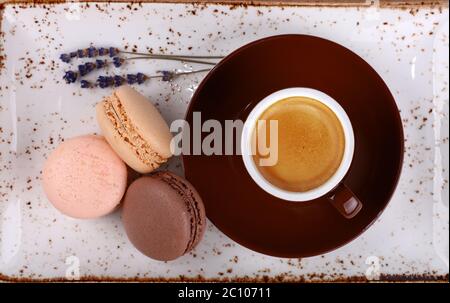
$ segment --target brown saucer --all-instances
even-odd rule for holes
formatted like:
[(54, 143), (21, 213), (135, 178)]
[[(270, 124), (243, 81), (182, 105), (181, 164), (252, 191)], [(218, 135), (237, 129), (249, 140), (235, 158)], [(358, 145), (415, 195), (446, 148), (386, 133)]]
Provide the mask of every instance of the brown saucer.
[(266, 96), (278, 90), (290, 87), (308, 87), (320, 90), (337, 100), (346, 111), (353, 125), (355, 138), (355, 150), (352, 164), (344, 182), (363, 203), (364, 207), (353, 219), (345, 219), (323, 198), (305, 202), (287, 202), (274, 197), (264, 191), (251, 179), (244, 166), (241, 156), (183, 156), (186, 177), (196, 188), (204, 201), (208, 218), (223, 232), (237, 242), (251, 249), (265, 254), (282, 257), (305, 257), (321, 254), (339, 247), (354, 239), (372, 224), (386, 206), (394, 191), (400, 174), (403, 156), (403, 132), (400, 116), (394, 100), (386, 85), (377, 73), (361, 58), (349, 50), (333, 42), (312, 36), (300, 35), (283, 35), (262, 39), (242, 47), (223, 59), (207, 76), (199, 86), (190, 104), (186, 119), (192, 126), (193, 111), (201, 111), (202, 121), (213, 118), (222, 122), (228, 119), (245, 119), (253, 107)]

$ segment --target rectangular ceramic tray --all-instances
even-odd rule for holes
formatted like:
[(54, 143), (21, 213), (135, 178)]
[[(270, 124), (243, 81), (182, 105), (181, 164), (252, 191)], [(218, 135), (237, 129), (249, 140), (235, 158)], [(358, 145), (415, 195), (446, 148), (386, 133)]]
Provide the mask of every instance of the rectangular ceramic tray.
[[(264, 6), (213, 4), (147, 3), (134, 4), (123, 3), (6, 4), (1, 6), (0, 65), (0, 280), (56, 280), (76, 277), (77, 268), (82, 280), (138, 280), (149, 281), (172, 280), (315, 281), (367, 280), (374, 277), (383, 280), (448, 280), (449, 266), (448, 152), (449, 80), (448, 9), (447, 5), (368, 5), (363, 1), (362, 5), (326, 6), (305, 5), (291, 6)], [(94, 104), (111, 91), (98, 89), (86, 90), (62, 82), (65, 66), (58, 59), (60, 53), (88, 46), (114, 46), (142, 51), (153, 50), (157, 52), (225, 55), (248, 42), (267, 36), (286, 33), (310, 34), (335, 41), (352, 50), (371, 64), (387, 83), (401, 112), (405, 135), (405, 153), (403, 169), (398, 187), (389, 205), (380, 218), (360, 237), (344, 247), (322, 256), (303, 259), (281, 259), (258, 254), (235, 243), (210, 224), (203, 240), (193, 252), (175, 261), (167, 263), (153, 261), (138, 253), (126, 239), (118, 212), (101, 219), (89, 221), (74, 220), (61, 215), (50, 205), (43, 194), (39, 179), (43, 161), (63, 138), (99, 131), (94, 118)], [(154, 80), (137, 88), (155, 103), (168, 122), (183, 117), (192, 95), (204, 75), (183, 76), (171, 83)], [(191, 67), (165, 61), (140, 62), (123, 67), (128, 71), (152, 73), (161, 69)], [(182, 174), (181, 160), (174, 157), (167, 168)]]

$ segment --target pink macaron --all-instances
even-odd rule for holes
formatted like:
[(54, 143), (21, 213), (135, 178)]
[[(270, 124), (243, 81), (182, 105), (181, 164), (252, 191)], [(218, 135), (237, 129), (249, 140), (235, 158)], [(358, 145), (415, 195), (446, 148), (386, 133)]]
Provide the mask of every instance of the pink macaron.
[(49, 200), (59, 211), (68, 216), (76, 218), (96, 218), (112, 212), (119, 204), (125, 192), (127, 184), (127, 167), (111, 148), (102, 136), (86, 135), (67, 140), (58, 146), (49, 156), (43, 168), (42, 179), (43, 188)]

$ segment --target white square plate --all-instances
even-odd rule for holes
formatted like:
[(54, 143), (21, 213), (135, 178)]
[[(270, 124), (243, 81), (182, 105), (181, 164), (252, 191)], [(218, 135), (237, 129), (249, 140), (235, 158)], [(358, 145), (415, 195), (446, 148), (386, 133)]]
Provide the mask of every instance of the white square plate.
[[(449, 265), (448, 146), (448, 71), (448, 8), (422, 6), (415, 10), (376, 7), (275, 7), (174, 4), (75, 3), (48, 5), (7, 4), (1, 13), (0, 60), (0, 279), (79, 279), (198, 280), (267, 279), (308, 281), (379, 278), (383, 280), (416, 279), (448, 279)], [(58, 213), (47, 201), (40, 185), (40, 172), (45, 158), (62, 139), (84, 134), (99, 132), (94, 116), (94, 104), (111, 89), (81, 89), (78, 84), (66, 85), (62, 79), (63, 73), (70, 67), (57, 59), (61, 53), (89, 46), (109, 46), (155, 52), (224, 55), (249, 42), (267, 36), (287, 33), (311, 34), (338, 42), (361, 56), (383, 77), (393, 94), (401, 111), (406, 139), (404, 165), (399, 185), (388, 207), (378, 221), (360, 237), (344, 247), (322, 256), (304, 259), (281, 259), (258, 254), (236, 244), (210, 224), (203, 240), (193, 252), (173, 262), (157, 262), (144, 257), (128, 242), (120, 221), (120, 211), (101, 219), (87, 221), (70, 219)], [(171, 83), (154, 79), (137, 88), (152, 100), (168, 122), (182, 118), (192, 95), (204, 74), (179, 77)], [(112, 73), (142, 72), (150, 74), (162, 69), (188, 69), (196, 66), (166, 61), (141, 61), (110, 69)], [(172, 158), (166, 168), (182, 174), (180, 158)]]

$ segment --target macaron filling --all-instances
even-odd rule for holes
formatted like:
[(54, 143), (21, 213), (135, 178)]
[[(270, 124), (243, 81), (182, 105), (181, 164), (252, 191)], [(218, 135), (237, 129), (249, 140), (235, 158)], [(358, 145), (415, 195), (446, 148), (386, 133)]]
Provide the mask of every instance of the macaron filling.
[(180, 180), (174, 177), (167, 173), (162, 172), (157, 174), (161, 177), (161, 180), (175, 190), (182, 198), (186, 205), (187, 211), (191, 216), (190, 233), (191, 235), (185, 251), (186, 253), (193, 249), (199, 240), (201, 235), (202, 228), (204, 224), (201, 217), (198, 202), (193, 192), (189, 188), (189, 187)]
[(148, 143), (139, 133), (136, 128), (128, 117), (125, 110), (118, 97), (114, 94), (103, 99), (103, 104), (106, 115), (113, 125), (119, 136), (123, 138), (123, 139), (134, 152), (138, 158), (140, 160), (146, 165), (155, 169), (167, 161), (167, 160), (154, 151)]

